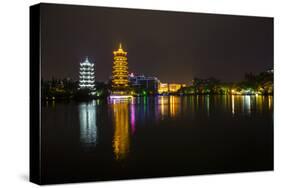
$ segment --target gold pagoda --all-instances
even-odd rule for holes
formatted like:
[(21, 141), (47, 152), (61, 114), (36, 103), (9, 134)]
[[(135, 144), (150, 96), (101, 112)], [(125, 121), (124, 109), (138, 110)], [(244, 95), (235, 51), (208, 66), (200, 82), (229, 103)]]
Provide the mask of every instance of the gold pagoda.
[(127, 96), (129, 92), (128, 89), (129, 87), (128, 71), (127, 52), (123, 50), (121, 42), (119, 45), (119, 49), (117, 51), (113, 51), (114, 57), (112, 75), (112, 96), (126, 97)]
[(122, 48), (122, 43), (121, 45), (120, 43), (119, 48), (117, 51), (113, 51), (114, 57), (113, 67), (112, 76), (112, 87), (118, 89), (123, 89), (127, 87), (128, 85), (128, 64), (126, 54), (127, 56), (127, 52), (125, 52)]

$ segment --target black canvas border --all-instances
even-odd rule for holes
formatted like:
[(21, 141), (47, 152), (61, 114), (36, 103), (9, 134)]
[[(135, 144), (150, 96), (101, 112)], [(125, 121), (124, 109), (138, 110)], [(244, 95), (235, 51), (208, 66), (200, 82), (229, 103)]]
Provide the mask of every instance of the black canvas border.
[(40, 102), (40, 82), (41, 72), (40, 68), (41, 60), (41, 48), (40, 50), (41, 43), (40, 39), (41, 35), (41, 31), (40, 24), (41, 20), (40, 15), (40, 4), (35, 4), (37, 5), (30, 6), (30, 29), (29, 33), (30, 37), (30, 63), (29, 68), (30, 72), (29, 81), (30, 86), (29, 90), (30, 108), (29, 112), (30, 112), (29, 120), (30, 122), (30, 131), (29, 129), (30, 137), (30, 142), (29, 144), (30, 148), (29, 169), (30, 175), (29, 180), (34, 183), (38, 184), (42, 184), (41, 173), (41, 122), (40, 107), (41, 109)]

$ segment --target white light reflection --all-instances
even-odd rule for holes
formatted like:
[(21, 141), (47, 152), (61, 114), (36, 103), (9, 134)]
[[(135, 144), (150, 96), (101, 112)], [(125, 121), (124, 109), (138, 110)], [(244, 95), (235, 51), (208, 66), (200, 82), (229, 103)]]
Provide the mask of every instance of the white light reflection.
[(79, 105), (79, 109), (80, 127), (80, 142), (84, 145), (88, 147), (92, 147), (96, 146), (97, 140), (97, 134), (96, 115), (96, 101), (91, 102), (93, 103), (82, 103)]
[(249, 95), (243, 97), (244, 99), (244, 108), (246, 111), (246, 113), (251, 114), (251, 98)]
[(233, 94), (231, 97), (232, 113), (234, 116), (235, 113), (235, 97)]

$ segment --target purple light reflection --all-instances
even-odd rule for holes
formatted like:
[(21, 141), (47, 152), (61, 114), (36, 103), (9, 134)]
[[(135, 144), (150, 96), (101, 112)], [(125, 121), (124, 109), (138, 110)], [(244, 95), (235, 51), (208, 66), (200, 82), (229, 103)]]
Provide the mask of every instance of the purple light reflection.
[(133, 136), (134, 134), (136, 129), (135, 124), (135, 106), (132, 102), (130, 108), (131, 114), (129, 115), (131, 115), (130, 119), (131, 125), (131, 130)]

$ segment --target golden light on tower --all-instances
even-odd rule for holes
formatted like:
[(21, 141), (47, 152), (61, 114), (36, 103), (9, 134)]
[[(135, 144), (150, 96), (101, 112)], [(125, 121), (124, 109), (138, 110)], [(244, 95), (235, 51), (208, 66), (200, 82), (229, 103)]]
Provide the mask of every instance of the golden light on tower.
[(129, 81), (128, 78), (128, 70), (127, 53), (122, 48), (121, 42), (117, 51), (113, 51), (114, 57), (113, 67), (112, 76), (112, 85), (113, 89), (122, 90), (126, 89), (128, 86)]

